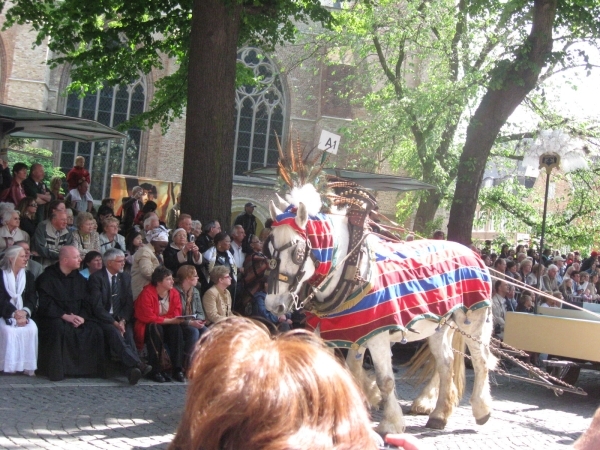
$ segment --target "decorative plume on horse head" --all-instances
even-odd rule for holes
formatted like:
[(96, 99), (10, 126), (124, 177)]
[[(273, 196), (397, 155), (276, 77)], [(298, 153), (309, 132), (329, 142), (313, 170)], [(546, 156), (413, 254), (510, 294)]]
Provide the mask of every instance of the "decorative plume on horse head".
[(475, 337), (466, 342), (471, 352), (476, 378), (471, 403), (477, 423), (484, 424), (490, 416), (491, 402), (487, 370), (496, 364), (488, 349), (492, 328), (490, 316), (491, 280), (483, 261), (468, 248), (454, 242), (425, 240), (406, 242), (392, 242), (372, 233), (368, 214), (376, 204), (374, 196), (367, 190), (351, 181), (329, 176), (321, 171), (327, 160), (320, 155), (303, 157), (299, 147), (290, 149), (286, 156), (280, 146), (279, 175), (287, 187), (286, 201), (278, 196), (278, 205), (271, 201), (272, 233), (264, 248), (270, 258), (269, 288), (265, 306), (279, 315), (293, 307), (306, 309), (308, 324), (331, 345), (349, 348), (348, 364), (358, 381), (367, 390), (368, 383), (362, 368), (362, 356), (367, 347), (371, 352), (377, 374), (377, 387), (374, 398), (380, 395), (384, 402), (384, 418), (378, 427), (381, 432), (398, 432), (404, 429), (402, 414), (394, 395), (394, 381), (389, 352), (390, 342), (407, 342), (427, 339), (436, 373), (412, 406), (413, 412), (431, 414), (427, 426), (442, 429), (462, 393), (464, 369), (463, 358), (454, 359), (450, 342), (459, 351), (464, 350), (463, 333)]

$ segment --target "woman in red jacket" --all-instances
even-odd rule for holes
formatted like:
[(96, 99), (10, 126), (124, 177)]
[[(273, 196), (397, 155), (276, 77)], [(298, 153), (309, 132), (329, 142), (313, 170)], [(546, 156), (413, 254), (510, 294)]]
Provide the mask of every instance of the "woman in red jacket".
[[(153, 272), (150, 284), (144, 287), (134, 304), (135, 317), (134, 334), (137, 348), (141, 349), (145, 342), (148, 353), (148, 362), (153, 368), (149, 378), (161, 383), (173, 379), (179, 382), (186, 381), (182, 370), (184, 353), (184, 343), (182, 326), (184, 319), (179, 317), (182, 313), (180, 296), (177, 290), (172, 288), (174, 283), (171, 271), (163, 266), (158, 266)], [(172, 367), (172, 375), (167, 374), (161, 357), (167, 343)]]

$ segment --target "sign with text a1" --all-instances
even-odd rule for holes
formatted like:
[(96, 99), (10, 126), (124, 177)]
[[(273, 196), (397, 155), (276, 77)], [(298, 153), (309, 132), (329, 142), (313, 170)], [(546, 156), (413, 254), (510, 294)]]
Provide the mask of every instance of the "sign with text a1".
[(318, 149), (326, 151), (333, 154), (337, 154), (338, 148), (339, 148), (340, 136), (332, 133), (325, 130), (322, 130), (318, 146)]

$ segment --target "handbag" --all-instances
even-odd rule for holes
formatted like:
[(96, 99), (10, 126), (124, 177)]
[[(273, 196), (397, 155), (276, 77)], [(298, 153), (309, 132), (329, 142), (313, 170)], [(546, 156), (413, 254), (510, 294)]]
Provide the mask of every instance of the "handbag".
[[(159, 353), (157, 349), (153, 339), (151, 337), (150, 339), (155, 355), (157, 355), (157, 359), (160, 365), (160, 371), (168, 371), (172, 369), (172, 364), (169, 356), (163, 343), (161, 341), (161, 347), (162, 351)], [(157, 328), (157, 323), (153, 323), (149, 325)], [(156, 330), (153, 336), (159, 336), (158, 330)]]

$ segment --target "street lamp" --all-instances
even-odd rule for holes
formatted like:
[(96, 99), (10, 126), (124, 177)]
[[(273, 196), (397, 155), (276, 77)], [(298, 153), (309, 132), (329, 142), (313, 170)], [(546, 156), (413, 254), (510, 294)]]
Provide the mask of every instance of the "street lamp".
[[(525, 151), (523, 162), (523, 166), (535, 167), (539, 160), (539, 169), (546, 169), (546, 181), (542, 225), (539, 250), (540, 254), (540, 265), (542, 262), (542, 256), (544, 249), (544, 243), (547, 213), (547, 206), (550, 182), (550, 176), (553, 169), (560, 169), (565, 173), (589, 167), (586, 155), (588, 150), (584, 143), (579, 139), (573, 138), (566, 133), (559, 130), (542, 130), (534, 140), (530, 139), (524, 140), (528, 145)], [(541, 277), (538, 275), (537, 288), (540, 289), (541, 283)], [(535, 304), (535, 311), (537, 314), (537, 301)]]

